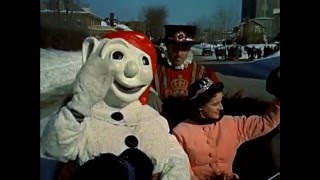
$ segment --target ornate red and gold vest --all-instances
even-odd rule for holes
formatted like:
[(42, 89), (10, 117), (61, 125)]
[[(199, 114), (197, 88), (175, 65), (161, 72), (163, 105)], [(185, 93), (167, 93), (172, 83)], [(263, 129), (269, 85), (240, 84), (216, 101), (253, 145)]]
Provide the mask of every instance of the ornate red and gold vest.
[(188, 89), (190, 85), (190, 84), (199, 79), (206, 76), (210, 78), (213, 82), (217, 82), (219, 80), (218, 79), (214, 71), (210, 69), (206, 68), (202, 65), (192, 62), (186, 69), (182, 70), (175, 69), (169, 66), (167, 66), (161, 65), (157, 66), (157, 70), (155, 73), (154, 80), (152, 84), (153, 88), (157, 91), (159, 95), (162, 100), (170, 96), (178, 97), (179, 96), (187, 96), (188, 94)]

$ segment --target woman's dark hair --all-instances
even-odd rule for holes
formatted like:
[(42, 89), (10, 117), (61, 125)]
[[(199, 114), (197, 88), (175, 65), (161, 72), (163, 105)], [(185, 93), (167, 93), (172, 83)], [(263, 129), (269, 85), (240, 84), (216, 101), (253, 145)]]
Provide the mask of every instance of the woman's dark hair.
[(205, 77), (190, 85), (189, 89), (189, 93), (188, 95), (189, 99), (188, 108), (189, 106), (188, 112), (190, 113), (189, 117), (195, 121), (196, 121), (201, 124), (206, 124), (211, 123), (214, 121), (219, 121), (224, 115), (224, 111), (220, 109), (220, 114), (219, 118), (215, 119), (211, 119), (203, 118), (200, 113), (199, 108), (200, 108), (206, 104), (214, 97), (215, 97), (218, 92), (222, 92), (224, 87), (223, 83), (221, 82), (213, 83), (209, 78)]
[(118, 180), (129, 180), (129, 175), (130, 169), (133, 169), (131, 165), (127, 162), (115, 155), (110, 153), (106, 153), (94, 158), (94, 159), (88, 161), (76, 169), (74, 174), (72, 176), (71, 180), (103, 180), (110, 179), (114, 178)]
[[(208, 88), (209, 89), (202, 89), (206, 87), (204, 87), (200, 86), (203, 81), (203, 79), (200, 80), (190, 85), (188, 98), (189, 97), (192, 108), (193, 110), (193, 108), (197, 109), (203, 106), (210, 101), (210, 99), (216, 95), (216, 93), (221, 92), (223, 91), (224, 85), (222, 82), (219, 82), (211, 84)], [(204, 92), (201, 92), (202, 91)]]
[(138, 149), (134, 148), (129, 148), (131, 149), (127, 149), (119, 155), (121, 158), (127, 161), (134, 167), (135, 177), (136, 180), (151, 180), (152, 178), (152, 174), (154, 167), (153, 169), (153, 164), (150, 158), (143, 152)]
[(223, 108), (224, 106), (224, 111), (226, 115), (236, 116), (240, 116), (245, 115), (245, 116), (258, 115), (262, 116), (266, 111), (270, 105), (270, 102), (258, 99), (259, 98), (247, 97), (242, 95), (242, 92), (238, 91), (240, 92), (238, 92), (231, 96), (224, 96), (222, 102)]

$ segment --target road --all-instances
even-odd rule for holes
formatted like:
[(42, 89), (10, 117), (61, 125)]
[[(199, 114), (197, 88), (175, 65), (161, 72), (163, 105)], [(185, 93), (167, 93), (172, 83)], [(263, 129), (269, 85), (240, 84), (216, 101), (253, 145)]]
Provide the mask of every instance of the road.
[(231, 61), (216, 61), (209, 57), (198, 56), (194, 56), (195, 61), (196, 61), (215, 70), (216, 71), (226, 75), (241, 77), (247, 78), (262, 79), (266, 79), (270, 71), (278, 66), (280, 66), (280, 56), (271, 57), (259, 60), (251, 61), (252, 62), (244, 61), (237, 62)]

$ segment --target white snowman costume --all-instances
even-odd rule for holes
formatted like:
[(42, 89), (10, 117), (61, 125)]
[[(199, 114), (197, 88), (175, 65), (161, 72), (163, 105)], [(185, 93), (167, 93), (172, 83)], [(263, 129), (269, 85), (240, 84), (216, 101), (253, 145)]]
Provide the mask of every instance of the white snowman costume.
[(144, 35), (138, 32), (130, 31), (119, 31), (105, 35), (103, 39), (99, 40), (92, 37), (86, 39), (83, 44), (83, 59), (84, 65), (80, 70), (76, 78), (73, 99), (56, 114), (52, 116), (44, 130), (40, 140), (40, 152), (42, 157), (47, 157), (56, 159), (63, 162), (77, 159), (80, 165), (91, 159), (103, 153), (113, 153), (117, 155), (121, 154), (125, 149), (134, 147), (139, 149), (146, 153), (152, 160), (154, 165), (154, 174), (160, 173), (160, 179), (176, 180), (177, 179), (186, 180), (190, 178), (188, 157), (174, 136), (169, 133), (169, 128), (166, 119), (161, 116), (158, 112), (146, 104), (145, 94), (149, 91), (149, 86), (153, 77), (153, 70), (155, 69), (156, 57), (155, 50), (150, 40)]

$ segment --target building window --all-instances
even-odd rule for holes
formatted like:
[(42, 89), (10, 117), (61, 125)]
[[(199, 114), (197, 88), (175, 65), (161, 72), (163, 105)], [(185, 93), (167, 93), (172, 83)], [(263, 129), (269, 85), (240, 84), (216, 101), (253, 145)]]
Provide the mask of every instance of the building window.
[(260, 33), (260, 27), (259, 26), (255, 26), (255, 33)]

